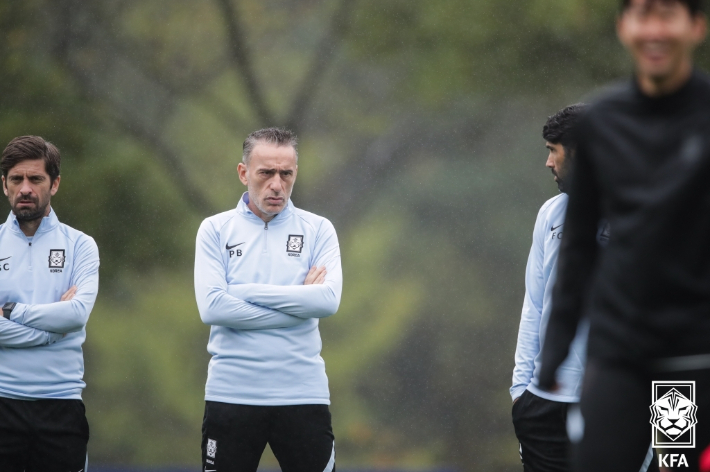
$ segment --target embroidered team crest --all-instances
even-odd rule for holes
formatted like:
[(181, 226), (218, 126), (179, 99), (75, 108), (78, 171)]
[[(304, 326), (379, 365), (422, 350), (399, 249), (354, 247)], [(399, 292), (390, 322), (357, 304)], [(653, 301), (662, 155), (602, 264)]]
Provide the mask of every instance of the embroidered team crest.
[(217, 449), (217, 441), (212, 439), (208, 439), (206, 449), (206, 453), (208, 457), (215, 458)]
[(56, 249), (51, 249), (49, 255), (49, 268), (64, 268), (65, 258), (65, 250), (63, 249), (60, 250)]
[(292, 253), (301, 253), (303, 245), (303, 235), (289, 235), (287, 243), (287, 252)]

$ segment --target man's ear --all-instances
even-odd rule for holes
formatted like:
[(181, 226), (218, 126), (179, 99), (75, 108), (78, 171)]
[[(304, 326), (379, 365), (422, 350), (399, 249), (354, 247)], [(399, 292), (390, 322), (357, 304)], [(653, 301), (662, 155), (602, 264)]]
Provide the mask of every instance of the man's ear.
[(239, 178), (242, 183), (246, 186), (248, 186), (247, 169), (247, 165), (242, 162), (240, 162), (237, 169)]
[(707, 16), (703, 13), (697, 13), (693, 20), (693, 27), (696, 44), (696, 46), (700, 45), (701, 43), (705, 41), (707, 34)]
[(626, 47), (625, 34), (624, 36), (625, 32), (623, 21), (623, 17), (624, 13), (622, 12), (617, 16), (616, 23), (616, 31), (617, 37), (621, 43), (622, 45)]
[(51, 195), (52, 196), (53, 196), (57, 193), (59, 186), (61, 178), (61, 176), (57, 176), (55, 180), (52, 183), (50, 191)]
[(9, 196), (8, 189), (7, 190), (6, 180), (5, 176), (2, 176), (2, 183), (3, 191), (6, 196)]

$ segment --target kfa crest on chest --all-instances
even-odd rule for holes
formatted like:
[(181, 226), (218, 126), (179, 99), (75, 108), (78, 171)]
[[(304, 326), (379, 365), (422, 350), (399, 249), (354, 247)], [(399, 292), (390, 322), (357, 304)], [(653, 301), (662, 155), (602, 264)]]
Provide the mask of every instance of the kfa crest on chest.
[(50, 249), (49, 254), (49, 269), (50, 273), (62, 273), (65, 266), (66, 258), (65, 249)]
[(290, 234), (287, 239), (286, 248), (287, 255), (291, 257), (300, 257), (303, 249), (304, 239), (304, 235), (296, 235)]

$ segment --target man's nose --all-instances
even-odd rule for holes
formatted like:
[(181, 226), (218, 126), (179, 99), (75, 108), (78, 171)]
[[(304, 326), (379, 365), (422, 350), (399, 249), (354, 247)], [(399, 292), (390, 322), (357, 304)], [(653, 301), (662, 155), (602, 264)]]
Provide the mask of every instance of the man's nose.
[(269, 188), (274, 191), (279, 192), (283, 187), (283, 181), (280, 175), (276, 174), (269, 182)]
[(644, 25), (643, 34), (644, 39), (648, 41), (651, 40), (659, 40), (664, 39), (667, 28), (662, 20), (654, 17), (647, 19)]
[(29, 184), (29, 180), (28, 179), (24, 179), (20, 188), (20, 194), (23, 195), (30, 195), (34, 192), (32, 188)]

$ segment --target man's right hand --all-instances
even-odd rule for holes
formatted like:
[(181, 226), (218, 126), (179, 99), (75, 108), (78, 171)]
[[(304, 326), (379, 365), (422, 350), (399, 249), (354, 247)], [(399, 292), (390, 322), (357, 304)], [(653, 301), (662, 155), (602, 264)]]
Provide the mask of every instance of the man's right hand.
[(321, 267), (313, 266), (310, 270), (305, 279), (303, 285), (318, 284), (323, 284), (325, 280), (325, 277), (327, 273), (325, 266)]
[(73, 298), (77, 291), (77, 286), (73, 286), (65, 293), (64, 293), (60, 299), (60, 301), (69, 301)]

